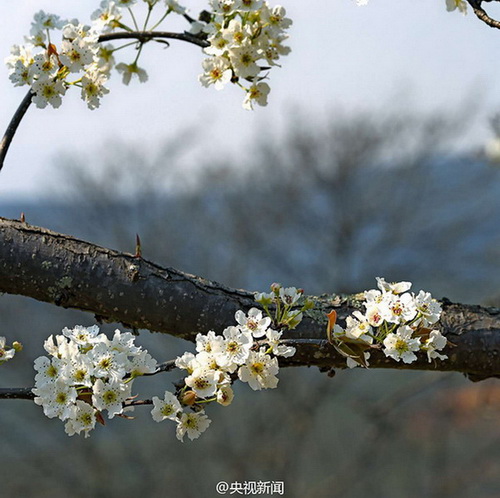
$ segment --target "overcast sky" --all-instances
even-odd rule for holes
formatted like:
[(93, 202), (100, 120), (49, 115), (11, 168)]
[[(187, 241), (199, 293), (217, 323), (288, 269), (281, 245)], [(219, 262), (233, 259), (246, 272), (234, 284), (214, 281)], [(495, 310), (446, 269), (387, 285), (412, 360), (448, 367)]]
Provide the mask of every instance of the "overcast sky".
[[(391, 105), (391, 101), (418, 109), (455, 108), (473, 92), (481, 94), (485, 119), (475, 130), (474, 139), (478, 142), (490, 138), (486, 116), (500, 108), (500, 76), (498, 57), (500, 31), (489, 28), (472, 16), (446, 12), (445, 0), (372, 0), (367, 7), (357, 7), (352, 0), (281, 0), (294, 24), (290, 30), (292, 54), (282, 59), (282, 67), (271, 71), (269, 106), (251, 112), (241, 109), (243, 92), (231, 86), (220, 92), (202, 87), (197, 80), (203, 55), (197, 47), (173, 41), (168, 51), (157, 45), (147, 46), (141, 64), (149, 72), (149, 82), (142, 84), (133, 82), (126, 88), (115, 74), (109, 82), (110, 94), (103, 98), (100, 109), (89, 111), (76, 90), (68, 91), (61, 108), (40, 110), (32, 106), (20, 126), (0, 176), (0, 199), (44, 196), (58, 182), (49, 166), (60, 151), (88, 155), (91, 165), (106, 143), (118, 137), (128, 142), (153, 148), (164, 139), (195, 123), (203, 125), (203, 138), (213, 152), (222, 156), (238, 146), (243, 154), (252, 152), (246, 148), (255, 134), (268, 132), (286, 121), (288, 109), (299, 108), (312, 118), (340, 105), (345, 111), (354, 112), (358, 108), (383, 108)], [(28, 32), (33, 13), (41, 9), (69, 18), (77, 17), (84, 23), (100, 1), (58, 0), (3, 0), (0, 4), (0, 52), (7, 56), (12, 44), (21, 42)], [(3, 132), (26, 91), (26, 87), (16, 88), (9, 82), (6, 68), (0, 71), (0, 126)], [(184, 2), (195, 9), (207, 4), (200, 0)]]

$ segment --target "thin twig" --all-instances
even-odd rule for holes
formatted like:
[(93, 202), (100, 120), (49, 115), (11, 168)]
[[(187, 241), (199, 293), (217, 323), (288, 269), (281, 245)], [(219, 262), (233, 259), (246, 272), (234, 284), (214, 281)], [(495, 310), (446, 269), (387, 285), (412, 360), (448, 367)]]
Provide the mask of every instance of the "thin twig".
[(0, 388), (0, 399), (20, 399), (33, 400), (35, 396), (32, 391), (33, 388)]
[(119, 32), (106, 34), (99, 36), (99, 42), (105, 42), (120, 39), (136, 39), (141, 42), (144, 43), (154, 39), (175, 39), (185, 41), (194, 44), (203, 48), (209, 46), (209, 42), (197, 36), (187, 33), (181, 33), (158, 31), (143, 31), (129, 32), (125, 31), (123, 32)]

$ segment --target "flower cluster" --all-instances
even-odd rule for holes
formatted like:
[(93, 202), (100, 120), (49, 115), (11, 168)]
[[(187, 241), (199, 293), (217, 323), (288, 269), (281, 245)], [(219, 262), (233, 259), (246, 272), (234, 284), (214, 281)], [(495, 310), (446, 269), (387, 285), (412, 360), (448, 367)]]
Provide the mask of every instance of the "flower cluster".
[(441, 306), (428, 292), (421, 291), (417, 294), (409, 292), (411, 286), (410, 282), (387, 283), (383, 278), (377, 278), (378, 288), (363, 293), (365, 313), (357, 311), (347, 318), (345, 329), (334, 323), (335, 312), (329, 315), (328, 336), (330, 341), (347, 359), (347, 366), (352, 367), (359, 365), (367, 367), (371, 348), (381, 349), (386, 356), (405, 363), (411, 363), (417, 359), (416, 352), (426, 352), (429, 362), (435, 359), (446, 360), (447, 356), (439, 353), (448, 343), (439, 330), (433, 328), (440, 318)]
[[(81, 87), (81, 96), (91, 110), (98, 107), (102, 96), (108, 92), (104, 85), (109, 76), (110, 62), (101, 57), (101, 51), (98, 44), (98, 31), (93, 27), (86, 26), (75, 20), (62, 20), (58, 16), (40, 11), (34, 17), (27, 43), (21, 46), (15, 45), (11, 50), (11, 54), (5, 61), (9, 69), (10, 79), (15, 86), (30, 85), (34, 95), (32, 100), (38, 108), (44, 108), (49, 104), (55, 108), (59, 107), (68, 87), (73, 85)], [(55, 31), (61, 31), (62, 39), (59, 48), (51, 41)]]
[(211, 423), (203, 408), (207, 403), (216, 402), (224, 406), (231, 404), (234, 394), (231, 385), (236, 379), (248, 383), (253, 390), (259, 390), (277, 387), (278, 381), (277, 375), (279, 371), (277, 356), (289, 357), (295, 353), (295, 348), (281, 343), (282, 332), (271, 328), (272, 320), (256, 308), (251, 308), (246, 315), (243, 311), (237, 311), (235, 317), (237, 325), (227, 327), (220, 336), (211, 331), (206, 334), (198, 334), (196, 338), (196, 354), (188, 352), (177, 358), (175, 363), (177, 367), (186, 371), (187, 375), (175, 394), (166, 390), (163, 400), (157, 397), (153, 398), (154, 407), (151, 413), (154, 420), (158, 422), (168, 419), (177, 423), (176, 436), (182, 442), (185, 435), (192, 440), (198, 437)]
[(314, 303), (307, 299), (299, 309), (293, 309), (298, 307), (303, 294), (303, 289), (298, 289), (291, 287), (285, 288), (279, 284), (275, 283), (271, 284), (271, 293), (255, 293), (255, 300), (260, 303), (268, 315), (272, 316), (269, 306), (274, 305), (274, 316), (273, 320), (275, 327), (279, 328), (294, 329), (302, 319), (304, 311), (313, 307)]
[(289, 36), (285, 33), (292, 23), (291, 19), (287, 18), (285, 9), (281, 6), (270, 7), (266, 1), (260, 0), (209, 0), (212, 10), (211, 21), (205, 24), (197, 23), (194, 29), (207, 33), (210, 46), (203, 50), (210, 56), (203, 61), (204, 73), (200, 75), (199, 80), (206, 87), (213, 85), (219, 91), (229, 82), (236, 83), (247, 93), (242, 106), (249, 111), (255, 104), (266, 106), (270, 87), (265, 81), (271, 68), (278, 65), (280, 57), (289, 53), (290, 48), (282, 44)]
[[(59, 16), (41, 11), (35, 14), (26, 44), (13, 46), (9, 57), (5, 59), (10, 79), (15, 86), (30, 86), (33, 93), (32, 101), (39, 109), (50, 105), (56, 109), (61, 105), (63, 96), (71, 85), (81, 88), (81, 96), (91, 110), (99, 107), (101, 98), (110, 91), (105, 86), (113, 68), (122, 75), (123, 83), (127, 85), (134, 76), (141, 82), (147, 81), (148, 76), (145, 70), (137, 65), (144, 41), (133, 42), (137, 50), (137, 55), (132, 63), (115, 63), (114, 53), (132, 43), (115, 48), (112, 44), (104, 45), (100, 44), (100, 36), (109, 34), (118, 29), (125, 32), (154, 30), (172, 13), (184, 16), (191, 24), (191, 34), (211, 43), (205, 50), (210, 57), (203, 62), (204, 73), (199, 78), (204, 87), (212, 84), (219, 90), (228, 82), (235, 83), (246, 91), (243, 108), (253, 109), (253, 104), (266, 105), (270, 86), (264, 81), (270, 68), (278, 65), (279, 58), (291, 51), (282, 42), (288, 37), (285, 33), (292, 21), (285, 17), (285, 10), (282, 6), (271, 7), (263, 0), (209, 0), (212, 12), (206, 21), (195, 21), (186, 14), (186, 9), (175, 0), (102, 0), (99, 8), (92, 13), (90, 25), (81, 24), (77, 19), (63, 20)], [(140, 29), (131, 7), (139, 3), (146, 4), (147, 13), (144, 24)], [(148, 27), (154, 7), (163, 7), (159, 21)], [(124, 13), (129, 13), (133, 26), (126, 26)], [(55, 42), (55, 32), (61, 32), (61, 40), (58, 46)]]
[(77, 326), (72, 329), (64, 328), (63, 335), (51, 336), (44, 342), (44, 347), (50, 357), (42, 356), (36, 359), (34, 367), (37, 372), (35, 378), (34, 399), (35, 403), (42, 406), (46, 416), (50, 418), (57, 417), (66, 422), (65, 430), (68, 435), (80, 434), (83, 430), (86, 438), (97, 422), (104, 423), (102, 412), (106, 410), (109, 419), (123, 414), (124, 403), (131, 395), (131, 388), (133, 379), (144, 374), (150, 374), (156, 371), (157, 363), (147, 351), (134, 344), (135, 337), (130, 333), (121, 333), (118, 329), (111, 340), (95, 326), (87, 327)]

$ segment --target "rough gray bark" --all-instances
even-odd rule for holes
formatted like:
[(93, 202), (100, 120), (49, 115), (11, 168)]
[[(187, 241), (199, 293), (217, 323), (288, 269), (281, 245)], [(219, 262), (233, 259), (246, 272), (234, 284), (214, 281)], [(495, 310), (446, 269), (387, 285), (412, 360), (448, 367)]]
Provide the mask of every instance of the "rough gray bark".
[[(193, 341), (197, 333), (205, 333), (209, 330), (220, 332), (234, 321), (234, 314), (239, 309), (247, 310), (255, 305), (252, 292), (235, 289), (169, 268), (164, 268), (130, 254), (120, 253), (22, 222), (0, 218), (0, 292), (23, 295), (64, 307), (77, 309), (93, 313), (99, 322), (118, 322), (129, 328), (165, 333)], [(396, 368), (463, 372), (474, 381), (492, 377), (500, 377), (500, 309), (452, 303), (444, 299), (440, 328), (452, 344), (445, 351), (449, 360), (428, 362), (424, 356), (410, 365), (398, 363), (378, 351), (373, 352), (369, 364), (374, 368)], [(296, 330), (287, 333), (287, 337), (297, 348), (296, 356), (283, 360), (282, 365), (301, 366), (317, 366), (325, 370), (345, 367), (345, 361), (326, 340), (326, 313), (336, 308), (340, 323), (360, 305), (356, 296), (323, 295), (312, 297), (316, 305), (306, 315)]]

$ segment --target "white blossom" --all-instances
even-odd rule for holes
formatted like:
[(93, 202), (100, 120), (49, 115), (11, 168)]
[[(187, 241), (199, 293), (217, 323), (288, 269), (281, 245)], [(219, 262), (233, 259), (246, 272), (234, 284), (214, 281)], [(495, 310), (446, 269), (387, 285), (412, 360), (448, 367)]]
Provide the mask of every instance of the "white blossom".
[(222, 385), (218, 390), (216, 396), (217, 398), (217, 402), (223, 406), (227, 406), (231, 404), (233, 399), (234, 399), (234, 394), (232, 388), (228, 385)]
[(230, 326), (223, 331), (224, 341), (218, 344), (218, 348), (214, 351), (218, 365), (230, 367), (233, 365), (240, 365), (244, 363), (248, 357), (253, 341), (251, 333), (241, 331), (240, 328), (234, 326)]
[(415, 303), (417, 311), (421, 315), (417, 323), (422, 325), (422, 326), (426, 327), (435, 323), (439, 320), (442, 310), (440, 304), (432, 297), (430, 293), (421, 290), (415, 298)]
[(248, 90), (245, 98), (243, 102), (243, 108), (247, 110), (253, 110), (253, 104), (256, 103), (261, 106), (267, 106), (267, 98), (270, 91), (270, 88), (268, 84), (264, 82), (260, 82), (258, 83), (253, 83)]
[(64, 379), (59, 378), (54, 382), (46, 383), (41, 386), (33, 388), (33, 393), (35, 394), (34, 403), (43, 406), (44, 413), (47, 417), (52, 418), (57, 417), (64, 420), (70, 417), (77, 396), (77, 392), (75, 388), (67, 384)]
[(116, 70), (122, 74), (122, 80), (125, 85), (128, 85), (133, 75), (137, 76), (141, 83), (148, 81), (148, 76), (145, 70), (139, 67), (138, 67), (136, 63), (128, 64), (122, 63), (116, 64)]
[(235, 318), (242, 332), (247, 332), (254, 336), (253, 337), (257, 338), (261, 337), (265, 335), (267, 330), (271, 323), (271, 319), (268, 317), (263, 317), (262, 313), (259, 309), (255, 308), (251, 308), (246, 315), (243, 311), (239, 310), (235, 313)]
[(279, 332), (272, 329), (267, 329), (266, 336), (269, 347), (271, 350), (271, 352), (277, 356), (290, 357), (294, 355), (296, 351), (296, 348), (292, 346), (288, 346), (280, 341), (282, 336), (283, 332)]
[(101, 379), (97, 379), (93, 386), (92, 402), (94, 407), (100, 411), (107, 410), (108, 414), (108, 418), (112, 419), (114, 416), (123, 412), (123, 404), (130, 395), (131, 388), (129, 384), (125, 384), (116, 380), (109, 382), (105, 382)]
[(446, 7), (448, 11), (453, 11), (456, 9), (464, 15), (468, 14), (467, 13), (467, 4), (465, 0), (446, 0)]
[(411, 282), (406, 282), (406, 281), (391, 283), (386, 282), (384, 278), (376, 277), (377, 283), (380, 290), (384, 292), (391, 292), (394, 294), (401, 294), (407, 291), (411, 288)]
[(389, 333), (383, 342), (385, 348), (383, 351), (386, 356), (391, 357), (397, 361), (403, 360), (403, 362), (409, 364), (416, 360), (417, 358), (414, 352), (420, 350), (420, 342), (418, 338), (412, 338), (413, 330), (408, 326), (400, 326), (395, 333)]
[(34, 82), (32, 86), (32, 89), (35, 95), (33, 96), (32, 101), (38, 108), (45, 108), (48, 104), (57, 109), (62, 103), (61, 96), (65, 94), (66, 90), (64, 83), (60, 80), (52, 79), (41, 79)]
[(4, 362), (9, 360), (13, 358), (15, 354), (15, 349), (11, 348), (6, 348), (6, 338), (4, 337), (0, 337), (0, 362)]
[(440, 360), (444, 360), (448, 358), (447, 354), (446, 356), (436, 352), (443, 349), (447, 344), (447, 339), (442, 335), (440, 331), (436, 330), (432, 330), (429, 335), (429, 338), (427, 339), (422, 347), (422, 350), (426, 351), (428, 358), (429, 363), (433, 359), (439, 358)]
[(183, 413), (178, 423), (176, 431), (176, 436), (181, 442), (186, 434), (191, 441), (197, 438), (207, 429), (211, 422), (211, 421), (203, 411), (201, 412), (197, 412)]
[(247, 360), (243, 366), (241, 366), (238, 372), (239, 379), (244, 382), (248, 382), (250, 386), (253, 390), (258, 390), (277, 387), (278, 381), (277, 375), (279, 371), (278, 360), (265, 353), (265, 350), (261, 348), (259, 351), (251, 351)]
[(217, 386), (220, 377), (218, 372), (202, 368), (196, 368), (185, 380), (185, 384), (190, 387), (191, 387), (198, 397), (203, 398), (207, 398), (213, 396), (217, 390)]
[(70, 436), (75, 434), (79, 434), (83, 431), (86, 438), (90, 436), (89, 432), (95, 427), (96, 419), (95, 415), (96, 411), (91, 405), (81, 400), (77, 399), (71, 414), (70, 418), (68, 418), (65, 427), (65, 432)]
[(152, 417), (156, 422), (160, 422), (166, 419), (176, 420), (177, 416), (182, 410), (181, 404), (175, 395), (170, 392), (166, 391), (162, 400), (156, 396), (152, 398), (154, 408), (151, 412)]
[(220, 57), (214, 57), (203, 60), (202, 64), (205, 72), (198, 77), (203, 86), (207, 87), (213, 84), (216, 90), (222, 90), (226, 84), (230, 82), (232, 75), (232, 71), (228, 60)]
[(288, 306), (292, 306), (297, 303), (301, 296), (302, 296), (302, 292), (298, 290), (294, 287), (290, 287), (286, 288), (281, 287), (279, 290), (279, 295), (284, 304)]

